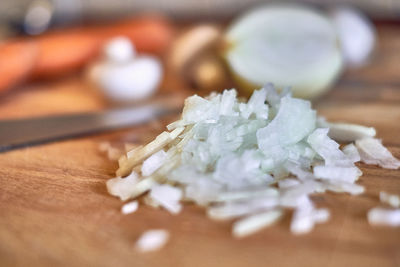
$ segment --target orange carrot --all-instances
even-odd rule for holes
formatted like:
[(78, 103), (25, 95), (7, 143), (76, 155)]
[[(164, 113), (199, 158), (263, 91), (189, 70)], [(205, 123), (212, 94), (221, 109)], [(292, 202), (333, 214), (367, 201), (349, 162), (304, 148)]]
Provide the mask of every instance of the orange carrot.
[(74, 71), (82, 67), (97, 55), (101, 45), (101, 41), (98, 36), (95, 36), (88, 34), (84, 31), (73, 31), (54, 33), (44, 35), (36, 39), (39, 48), (37, 61), (32, 72), (32, 78), (44, 78), (56, 76)]
[(143, 16), (132, 19), (125, 20), (118, 23), (105, 29), (103, 36), (106, 39), (121, 35), (128, 37), (132, 41), (139, 52), (151, 53), (159, 55), (165, 52), (168, 47), (171, 43), (174, 35), (173, 27), (165, 18), (158, 16)]
[(6, 91), (16, 85), (23, 81), (27, 77), (34, 66), (37, 55), (37, 46), (31, 42), (26, 42), (14, 41), (0, 44), (0, 93)]

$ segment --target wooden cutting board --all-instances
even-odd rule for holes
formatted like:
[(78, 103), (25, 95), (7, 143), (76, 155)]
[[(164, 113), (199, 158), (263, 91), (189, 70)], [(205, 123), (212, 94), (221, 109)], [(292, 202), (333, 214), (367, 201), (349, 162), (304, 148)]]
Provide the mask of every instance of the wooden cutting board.
[[(332, 217), (328, 223), (317, 226), (311, 234), (296, 237), (289, 232), (290, 216), (289, 211), (281, 223), (242, 240), (235, 240), (230, 233), (231, 222), (216, 222), (208, 220), (203, 209), (188, 204), (180, 215), (171, 215), (165, 211), (143, 206), (134, 214), (122, 215), (120, 211), (122, 202), (106, 193), (105, 181), (112, 177), (117, 165), (98, 150), (99, 142), (104, 141), (142, 143), (154, 138), (173, 117), (127, 130), (28, 148), (0, 154), (0, 266), (214, 266), (306, 266), (400, 266), (400, 228), (370, 227), (365, 216), (369, 208), (379, 205), (378, 195), (381, 190), (400, 194), (400, 170), (384, 170), (374, 166), (359, 165), (364, 174), (358, 182), (367, 188), (365, 195), (357, 196), (330, 193), (314, 196), (316, 205), (330, 208)], [(379, 49), (370, 66), (346, 74), (330, 93), (315, 103), (315, 107), (331, 121), (337, 120), (358, 123), (376, 127), (379, 136), (396, 157), (400, 157), (400, 52), (400, 29), (390, 25), (381, 25), (378, 32), (380, 37)], [(88, 89), (79, 78), (72, 77), (44, 84), (26, 86), (0, 99), (0, 118), (12, 118), (48, 114), (97, 110), (104, 107), (104, 103)], [(171, 239), (165, 248), (157, 252), (141, 254), (133, 249), (135, 241), (144, 230), (162, 228), (170, 231)]]

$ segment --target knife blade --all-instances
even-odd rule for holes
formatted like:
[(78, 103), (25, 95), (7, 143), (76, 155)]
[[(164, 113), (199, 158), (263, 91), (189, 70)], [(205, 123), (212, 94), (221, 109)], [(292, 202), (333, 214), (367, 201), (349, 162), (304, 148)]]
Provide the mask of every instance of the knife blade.
[(4, 152), (13, 149), (55, 141), (70, 138), (97, 133), (109, 130), (125, 128), (144, 123), (163, 115), (178, 111), (177, 107), (171, 107), (170, 105), (154, 104), (148, 104), (142, 106), (98, 112), (85, 113), (65, 115), (60, 115), (21, 119), (5, 120), (0, 120), (0, 152)]

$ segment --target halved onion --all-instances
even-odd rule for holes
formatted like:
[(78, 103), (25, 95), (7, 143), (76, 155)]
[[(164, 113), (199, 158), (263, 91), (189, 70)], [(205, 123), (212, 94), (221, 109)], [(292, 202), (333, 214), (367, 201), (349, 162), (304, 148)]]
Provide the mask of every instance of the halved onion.
[(225, 36), (226, 47), (224, 55), (234, 76), (242, 86), (251, 91), (269, 82), (273, 83), (279, 88), (291, 85), (294, 96), (306, 98), (316, 97), (328, 89), (340, 72), (342, 67), (342, 57), (334, 27), (327, 17), (313, 9), (302, 6), (292, 5), (270, 5), (263, 8), (259, 8), (246, 14), (232, 25), (228, 30)]

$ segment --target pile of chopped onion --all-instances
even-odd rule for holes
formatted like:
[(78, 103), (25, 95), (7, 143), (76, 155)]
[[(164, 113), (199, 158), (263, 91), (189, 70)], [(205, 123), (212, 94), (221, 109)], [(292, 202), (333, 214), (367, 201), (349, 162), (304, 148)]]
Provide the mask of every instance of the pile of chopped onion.
[[(124, 200), (133, 199), (145, 194), (144, 202), (150, 206), (161, 207), (174, 214), (179, 213), (182, 207), (180, 202), (187, 201), (205, 207), (208, 217), (217, 220), (235, 220), (232, 231), (234, 237), (242, 237), (253, 233), (278, 221), (286, 209), (294, 210), (290, 229), (295, 234), (303, 234), (311, 231), (316, 224), (325, 222), (331, 217), (328, 209), (316, 207), (310, 198), (311, 194), (329, 191), (354, 195), (362, 194), (365, 188), (355, 183), (363, 172), (354, 164), (360, 160), (369, 164), (377, 164), (385, 168), (399, 168), (400, 162), (375, 138), (375, 129), (357, 125), (328, 123), (324, 119), (318, 118), (309, 101), (293, 98), (288, 89), (278, 93), (271, 84), (253, 93), (247, 103), (239, 99), (235, 90), (226, 90), (221, 94), (211, 94), (207, 99), (195, 95), (186, 99), (181, 119), (167, 126), (168, 130), (162, 133), (147, 145), (135, 148), (120, 158), (116, 177), (107, 182), (108, 192)], [(350, 142), (341, 149), (334, 137), (342, 141)]]

